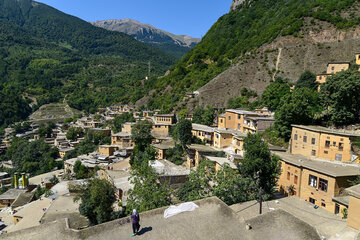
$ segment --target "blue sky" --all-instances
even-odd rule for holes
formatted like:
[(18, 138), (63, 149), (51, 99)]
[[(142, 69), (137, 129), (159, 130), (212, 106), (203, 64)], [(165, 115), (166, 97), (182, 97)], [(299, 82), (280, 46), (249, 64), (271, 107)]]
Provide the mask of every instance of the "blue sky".
[(194, 37), (200, 37), (204, 35), (217, 20), (221, 16), (228, 12), (232, 1), (228, 0), (183, 0), (179, 1), (171, 0), (36, 0), (42, 2), (68, 14), (76, 16), (84, 20), (89, 21), (130, 18), (146, 23), (175, 34), (182, 34)]

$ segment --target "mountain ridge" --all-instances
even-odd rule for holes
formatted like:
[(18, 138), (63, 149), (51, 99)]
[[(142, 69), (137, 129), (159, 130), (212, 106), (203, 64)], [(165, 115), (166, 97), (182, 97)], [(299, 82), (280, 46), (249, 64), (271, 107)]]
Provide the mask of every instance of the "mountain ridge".
[(149, 24), (145, 24), (135, 20), (126, 18), (128, 19), (114, 19), (95, 21), (90, 23), (98, 27), (113, 31), (121, 32), (129, 35), (140, 41), (147, 43), (180, 57), (188, 51), (198, 43), (202, 39), (198, 38), (194, 38), (186, 35), (177, 35), (155, 27)]

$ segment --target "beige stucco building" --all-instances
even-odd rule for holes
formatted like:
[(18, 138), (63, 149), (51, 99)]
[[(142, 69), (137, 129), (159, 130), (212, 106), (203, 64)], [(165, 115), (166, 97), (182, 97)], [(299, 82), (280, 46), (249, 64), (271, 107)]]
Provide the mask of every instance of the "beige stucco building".
[(360, 185), (356, 185), (346, 189), (345, 191), (349, 196), (349, 203), (348, 214), (347, 225), (358, 230), (360, 229)]
[(359, 163), (359, 159), (357, 154), (353, 151), (352, 142), (357, 139), (360, 135), (354, 133), (336, 130), (334, 130), (319, 126), (292, 125), (292, 132), (290, 144), (290, 152), (293, 154), (299, 154), (309, 158), (320, 158), (335, 161)]
[(175, 123), (175, 115), (173, 114), (158, 114), (156, 115), (155, 116), (155, 123), (160, 124), (167, 124), (171, 125)]
[(341, 164), (328, 161), (310, 160), (303, 156), (277, 152), (275, 153), (281, 158), (281, 174), (278, 181), (278, 185), (280, 192), (289, 195), (295, 195), (307, 201), (317, 205), (335, 214), (340, 214), (342, 210), (345, 206), (334, 200), (337, 197), (345, 196), (345, 189), (350, 186), (350, 181), (355, 179), (360, 173), (360, 166), (353, 164)]
[(339, 72), (348, 70), (350, 67), (350, 62), (331, 62), (333, 63), (328, 63), (327, 68), (327, 74), (335, 74)]
[(120, 147), (121, 148), (129, 148), (134, 147), (134, 144), (131, 139), (131, 133), (125, 132), (119, 132), (121, 133), (112, 134), (111, 139), (111, 143), (112, 145), (116, 145)]
[(268, 110), (258, 110), (258, 112), (254, 112), (242, 110), (232, 109), (227, 109), (224, 114), (220, 115), (218, 118), (218, 129), (231, 129), (239, 131), (243, 133), (256, 133), (260, 131), (264, 131), (264, 130), (272, 125), (275, 121), (271, 114), (263, 112), (268, 112)]
[(205, 143), (212, 145), (213, 145), (214, 139), (214, 134), (215, 128), (200, 124), (197, 124), (193, 123), (192, 126), (192, 135), (200, 139)]

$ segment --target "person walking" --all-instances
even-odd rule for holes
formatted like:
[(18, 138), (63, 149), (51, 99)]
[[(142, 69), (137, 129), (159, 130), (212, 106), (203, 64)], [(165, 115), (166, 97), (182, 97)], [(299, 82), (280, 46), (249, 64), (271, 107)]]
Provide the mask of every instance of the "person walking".
[(133, 209), (133, 212), (131, 216), (132, 223), (133, 233), (131, 236), (133, 236), (137, 234), (140, 228), (140, 223), (139, 225), (140, 220), (140, 217), (137, 211), (135, 210), (137, 209)]

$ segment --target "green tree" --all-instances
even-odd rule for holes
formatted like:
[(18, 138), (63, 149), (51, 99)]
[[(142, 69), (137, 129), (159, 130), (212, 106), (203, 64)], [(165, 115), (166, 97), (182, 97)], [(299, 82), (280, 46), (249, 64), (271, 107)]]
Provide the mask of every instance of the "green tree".
[(178, 116), (180, 119), (184, 119), (187, 114), (189, 113), (187, 109), (181, 109), (183, 110), (179, 111)]
[(81, 200), (79, 208), (80, 213), (88, 218), (90, 225), (95, 225), (103, 223), (111, 220), (114, 212), (112, 206), (115, 201), (114, 189), (111, 183), (104, 179), (92, 179), (88, 180), (86, 184), (80, 188), (80, 195), (74, 199), (76, 201)]
[(80, 136), (83, 132), (80, 128), (70, 127), (67, 132), (66, 134), (66, 138), (70, 140), (75, 141), (77, 140), (78, 136)]
[(326, 83), (321, 86), (321, 98), (325, 109), (328, 109), (327, 113), (331, 122), (336, 125), (345, 125), (357, 123), (359, 122), (360, 114), (360, 76), (359, 72), (351, 71), (343, 71), (334, 75), (335, 76), (328, 77)]
[(57, 175), (53, 175), (51, 179), (50, 180), (51, 184), (55, 185), (59, 183), (59, 179), (55, 176)]
[(317, 89), (318, 84), (316, 81), (316, 75), (309, 71), (305, 71), (300, 77), (296, 83), (295, 86), (295, 88), (309, 88), (315, 90)]
[(140, 151), (139, 147), (135, 146), (133, 153), (130, 158), (130, 163), (132, 168), (134, 168), (141, 167), (144, 161), (146, 161), (146, 163), (151, 160), (155, 160), (156, 152), (155, 148), (153, 146), (149, 145), (147, 145), (144, 151)]
[(250, 103), (248, 97), (244, 96), (240, 96), (235, 98), (230, 98), (227, 103), (227, 108), (235, 109), (240, 108), (245, 108), (249, 107)]
[(11, 146), (8, 149), (5, 154), (5, 159), (11, 159), (14, 167), (16, 171), (20, 172), (24, 172), (28, 173), (32, 175), (37, 175), (48, 172), (53, 171), (55, 168), (60, 169), (64, 166), (62, 162), (56, 162), (55, 159), (59, 157), (58, 149), (50, 146), (41, 140), (30, 142), (24, 139), (13, 138)]
[(195, 108), (193, 116), (193, 123), (196, 123), (206, 125), (212, 125), (214, 121), (215, 115), (215, 110), (210, 106), (209, 106), (205, 109), (199, 106), (196, 108)]
[(174, 144), (176, 145), (172, 148), (167, 150), (166, 153), (166, 154), (168, 157), (167, 159), (176, 164), (177, 165), (181, 165), (183, 162), (183, 158), (184, 150), (183, 146), (179, 144)]
[(74, 165), (73, 169), (75, 176), (76, 179), (84, 179), (92, 177), (94, 174), (93, 172), (89, 170), (86, 166), (82, 164), (80, 160), (77, 160)]
[(279, 158), (276, 156), (271, 154), (265, 142), (261, 139), (260, 135), (256, 134), (248, 134), (244, 139), (244, 148), (245, 154), (240, 166), (239, 167), (241, 173), (244, 178), (249, 178), (254, 181), (258, 181), (257, 187), (261, 187), (264, 192), (268, 196), (273, 193), (274, 189), (276, 185), (277, 179), (280, 173)]
[(122, 128), (122, 125), (127, 122), (135, 122), (135, 118), (134, 118), (132, 113), (124, 112), (126, 113), (124, 113), (120, 115), (116, 116), (112, 122), (112, 130), (116, 133), (121, 132)]
[(176, 126), (177, 135), (181, 144), (185, 149), (186, 147), (186, 145), (191, 144), (192, 138), (192, 125), (191, 121), (187, 120), (180, 120), (180, 121)]
[(360, 183), (360, 175), (356, 177), (358, 178), (354, 179), (356, 180), (350, 181), (350, 185), (352, 186), (359, 185)]
[(128, 213), (131, 213), (132, 209), (136, 209), (140, 212), (167, 206), (171, 204), (171, 191), (167, 183), (160, 183), (159, 177), (151, 166), (149, 166), (148, 161), (151, 159), (143, 159), (141, 166), (131, 170), (131, 174), (130, 181), (134, 186), (132, 190), (129, 190), (129, 196), (127, 200), (127, 205), (126, 205)]
[(152, 127), (152, 123), (148, 121), (139, 121), (139, 122), (135, 124), (132, 128), (131, 133), (131, 138), (135, 145), (139, 150), (140, 151), (144, 151), (146, 147), (150, 144), (151, 144), (153, 138), (151, 134)]
[(275, 79), (275, 81), (265, 88), (265, 89), (262, 95), (262, 101), (265, 106), (272, 110), (277, 110), (282, 106), (281, 101), (282, 98), (286, 96), (291, 95), (290, 88), (290, 84), (288, 80), (287, 79), (279, 78), (279, 77)]
[(43, 124), (40, 125), (38, 131), (39, 136), (42, 137), (50, 138), (52, 134), (52, 130), (57, 127), (56, 126), (53, 122), (49, 122), (47, 125)]
[(316, 115), (322, 112), (322, 108), (320, 104), (319, 98), (319, 94), (315, 91), (307, 88), (300, 88), (294, 90), (292, 94), (286, 95), (282, 98), (280, 103), (281, 107), (275, 112), (275, 127), (278, 132), (280, 137), (284, 138), (285, 140), (289, 140), (291, 133), (291, 124), (304, 124), (304, 125), (313, 123)]
[(214, 183), (213, 190), (213, 194), (223, 201), (228, 205), (230, 205), (242, 202), (253, 200), (256, 198), (256, 193), (255, 189), (256, 189), (255, 182), (250, 178), (245, 178), (240, 175), (237, 171), (234, 171), (227, 163), (222, 166), (222, 169), (217, 172), (213, 181)]
[(183, 184), (177, 192), (177, 197), (182, 201), (192, 201), (208, 197), (212, 195), (212, 186), (210, 183), (213, 179), (215, 172), (213, 163), (209, 161), (201, 161), (197, 169), (190, 172), (189, 177), (188, 175), (189, 180)]

